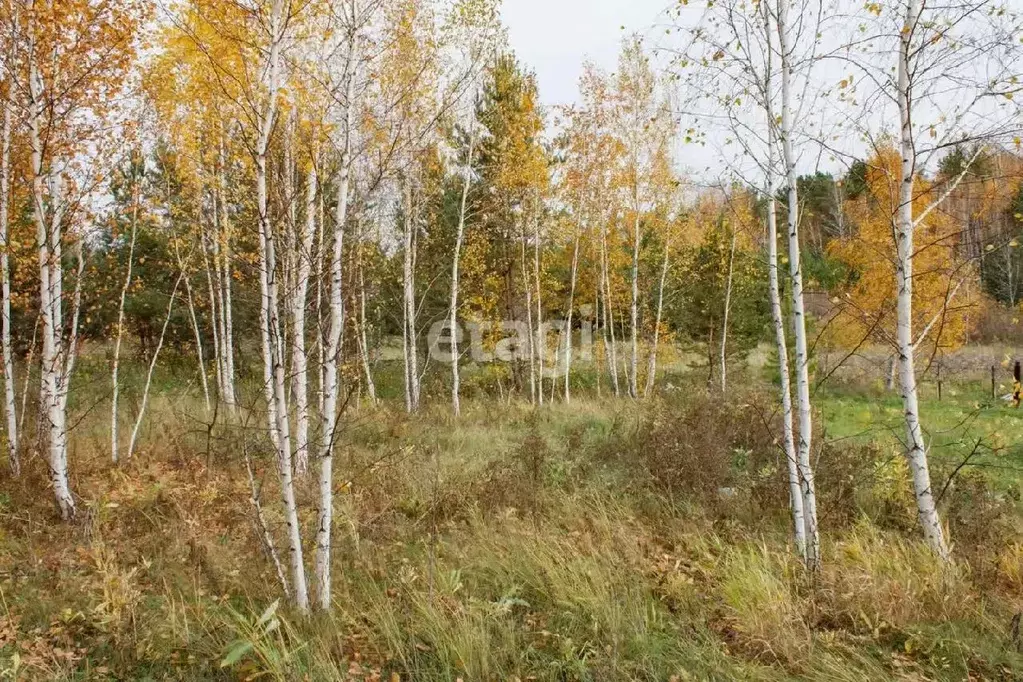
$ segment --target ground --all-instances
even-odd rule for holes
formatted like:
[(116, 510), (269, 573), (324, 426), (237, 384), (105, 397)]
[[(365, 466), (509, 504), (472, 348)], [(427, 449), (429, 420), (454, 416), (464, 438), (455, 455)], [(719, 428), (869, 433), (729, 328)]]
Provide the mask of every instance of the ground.
[[(934, 476), (956, 555), (955, 566), (944, 566), (919, 542), (898, 445), (900, 402), (877, 382), (830, 384), (816, 392), (824, 569), (816, 577), (805, 574), (789, 541), (785, 487), (777, 449), (773, 386), (767, 372), (735, 368), (728, 398), (707, 392), (702, 371), (666, 377), (664, 394), (646, 404), (595, 396), (584, 376), (570, 406), (559, 401), (537, 410), (515, 399), (503, 402), (478, 395), (470, 376), (461, 419), (455, 420), (440, 390), (410, 419), (397, 403), (350, 410), (338, 459), (334, 610), (306, 618), (279, 602), (276, 579), (255, 532), (241, 449), (256, 455), (271, 523), (277, 522), (275, 477), (256, 421), (207, 429), (191, 387), (163, 382), (137, 456), (115, 468), (103, 443), (107, 409), (86, 409), (75, 439), (72, 482), (82, 501), (77, 523), (57, 522), (38, 456), (20, 481), (2, 480), (0, 510), (0, 675), (11, 679), (548, 680), (828, 680), (1023, 680), (1023, 656), (1012, 618), (1023, 609), (1023, 516), (1019, 508), (1022, 413), (993, 400), (982, 382), (949, 385), (940, 400), (925, 389), (923, 412), (935, 453)], [(315, 522), (314, 479), (299, 481), (307, 538)]]

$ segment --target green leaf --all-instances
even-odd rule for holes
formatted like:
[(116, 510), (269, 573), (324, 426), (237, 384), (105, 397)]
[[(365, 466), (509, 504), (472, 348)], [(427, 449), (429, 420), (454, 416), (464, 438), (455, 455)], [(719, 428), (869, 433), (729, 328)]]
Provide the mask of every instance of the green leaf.
[(228, 668), (239, 662), (247, 653), (253, 649), (253, 644), (248, 641), (239, 640), (233, 644), (220, 664), (220, 668)]

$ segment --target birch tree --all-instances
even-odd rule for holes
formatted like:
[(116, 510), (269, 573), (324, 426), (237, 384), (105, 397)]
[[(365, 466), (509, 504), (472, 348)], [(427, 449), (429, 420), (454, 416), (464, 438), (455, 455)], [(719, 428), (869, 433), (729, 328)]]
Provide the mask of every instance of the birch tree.
[(490, 0), (462, 0), (453, 9), (446, 38), (464, 44), (460, 67), (467, 71), (464, 105), (465, 113), (461, 125), (465, 140), (464, 166), (454, 247), (452, 257), (448, 328), (451, 346), (452, 388), (452, 409), (457, 417), (460, 413), (460, 363), (458, 315), (460, 279), (460, 260), (465, 237), (466, 223), (470, 208), (469, 195), (475, 178), (473, 170), (480, 127), (476, 117), (483, 70), (491, 59), (502, 37), (498, 17), (498, 4)]
[[(227, 174), (224, 135), (222, 131), (219, 141), (212, 211), (212, 215), (215, 232), (211, 240), (214, 277), (211, 286), (215, 285), (211, 305), (215, 318), (214, 329), (220, 333), (214, 336), (220, 341), (215, 346), (218, 371), (218, 388), (220, 396), (232, 413), (236, 410), (232, 282), (234, 278), (231, 256), (232, 233), (227, 194)], [(208, 280), (211, 272), (207, 265), (206, 271)]]
[(416, 256), (421, 225), (419, 184), (421, 180), (421, 164), (425, 161), (435, 130), (437, 106), (436, 95), (437, 75), (435, 19), (430, 6), (410, 0), (401, 0), (385, 12), (388, 49), (383, 56), (379, 71), (381, 103), (389, 109), (382, 113), (380, 124), (386, 128), (386, 137), (393, 150), (393, 165), (389, 168), (397, 197), (395, 218), (402, 259), (401, 292), (404, 386), (406, 412), (418, 411), (420, 396), (418, 313), (416, 279)]
[(774, 30), (772, 15), (768, 6), (763, 4), (763, 19), (764, 36), (768, 49), (764, 51), (763, 98), (767, 134), (766, 193), (767, 204), (766, 209), (769, 291), (779, 369), (779, 386), (782, 410), (782, 445), (786, 460), (790, 503), (793, 525), (793, 537), (798, 554), (805, 559), (807, 548), (807, 531), (804, 513), (801, 479), (793, 427), (793, 411), (788, 346), (782, 303), (778, 258), (778, 210), (777, 201), (778, 189), (776, 116), (774, 112), (773, 81), (775, 77), (773, 52), (770, 47)]
[(668, 275), (671, 250), (671, 241), (670, 237), (664, 240), (662, 262), (658, 288), (657, 300), (652, 342), (650, 351), (648, 355), (648, 361), (646, 379), (643, 394), (644, 399), (649, 398), (654, 389), (656, 379), (657, 359), (664, 305), (665, 283)]
[(263, 376), (271, 435), (275, 446), (289, 541), (291, 580), (296, 607), (301, 611), (307, 610), (309, 605), (301, 535), (294, 486), (288, 402), (286, 396), (286, 381), (277, 261), (274, 228), (269, 212), (267, 181), (267, 153), (275, 119), (278, 113), (278, 97), (281, 84), (281, 53), (284, 46), (286, 28), (290, 18), (285, 12), (285, 0), (274, 0), (265, 19), (267, 38), (265, 48), (265, 63), (262, 70), (256, 137), (253, 147), (256, 171), (256, 186), (259, 229), (260, 325), (264, 370)]
[[(577, 227), (592, 244), (595, 272), (595, 318), (600, 326), (609, 379), (615, 396), (620, 395), (617, 347), (613, 319), (610, 255), (608, 247), (608, 228), (620, 209), (620, 193), (615, 191), (625, 146), (614, 130), (614, 94), (609, 77), (591, 65), (585, 65), (579, 85), (582, 107), (568, 111), (569, 126), (566, 132), (566, 164), (563, 183), (570, 194)], [(571, 375), (571, 344), (566, 347), (566, 374)], [(573, 264), (578, 254), (573, 246)], [(576, 233), (576, 245), (581, 235)]]
[(182, 177), (196, 195), (196, 221), (208, 307), (217, 397), (231, 416), (237, 415), (233, 300), (235, 273), (233, 247), (236, 236), (231, 208), (239, 203), (232, 189), (245, 178), (236, 160), (244, 140), (242, 121), (249, 121), (248, 79), (242, 76), (249, 64), (238, 45), (248, 39), (238, 34), (246, 25), (241, 6), (197, 0), (182, 4), (171, 29), (161, 35), (160, 51), (149, 63), (144, 78), (146, 93), (155, 108), (166, 142), (176, 153)]
[[(1019, 109), (1015, 101), (1023, 65), (1018, 36), (1022, 25), (1018, 11), (999, 3), (983, 1), (930, 6), (918, 0), (902, 0), (890, 9), (868, 4), (859, 15), (865, 25), (875, 28), (870, 41), (848, 39), (848, 48), (840, 55), (850, 74), (840, 85), (840, 102), (845, 105), (847, 127), (865, 137), (878, 150), (887, 135), (897, 140), (900, 161), (892, 185), (891, 238), (895, 245), (894, 290), (896, 305), (896, 331), (894, 341), (906, 432), (905, 454), (910, 472), (919, 521), (926, 542), (939, 557), (950, 559), (950, 552), (933, 493), (917, 385), (916, 351), (918, 341), (932, 325), (927, 321), (919, 328), (914, 321), (914, 289), (920, 273), (915, 268), (917, 256), (928, 245), (917, 243), (917, 231), (958, 186), (986, 145), (1009, 143), (1020, 136)], [(920, 175), (933, 168), (938, 156), (958, 144), (973, 144), (977, 152), (966, 160), (962, 173), (940, 184), (921, 183)], [(861, 112), (868, 108), (891, 116), (864, 118)], [(898, 120), (898, 127), (883, 124)]]
[[(816, 62), (815, 49), (821, 34), (821, 5), (800, 6), (803, 19), (794, 27), (788, 24), (788, 0), (751, 4), (728, 2), (712, 7), (702, 22), (684, 32), (692, 39), (675, 62), (683, 69), (693, 70), (699, 65), (699, 77), (689, 82), (694, 92), (684, 95), (684, 101), (697, 103), (697, 111), (686, 140), (705, 141), (715, 128), (726, 137), (720, 155), (730, 176), (739, 178), (766, 198), (768, 284), (781, 378), (782, 442), (786, 458), (796, 548), (811, 570), (819, 568), (816, 499), (811, 458), (812, 420), (809, 387), (809, 364), (799, 240), (799, 198), (796, 172), (797, 154), (794, 139), (798, 133), (793, 108), (798, 105), (801, 113), (816, 99), (811, 72)], [(787, 238), (792, 318), (789, 323), (796, 341), (794, 368), (797, 410), (793, 408), (788, 350), (778, 267), (776, 197), (781, 186), (787, 189)], [(795, 71), (803, 88), (797, 93), (793, 84)], [(804, 138), (812, 140), (812, 131), (803, 129)], [(795, 437), (794, 422), (798, 423), (799, 441)]]
[[(792, 324), (795, 340), (794, 372), (798, 423), (798, 463), (803, 501), (803, 511), (806, 540), (806, 561), (812, 571), (820, 568), (820, 545), (817, 521), (815, 480), (811, 458), (812, 436), (812, 413), (809, 371), (809, 346), (804, 299), (804, 290), (799, 231), (800, 211), (796, 152), (793, 145), (795, 136), (793, 74), (796, 57), (795, 39), (803, 25), (789, 25), (789, 0), (777, 0), (777, 10), (775, 15), (780, 76), (780, 115), (775, 119), (788, 192), (788, 252), (791, 295)], [(805, 66), (812, 65), (812, 61), (802, 61)]]
[[(286, 529), (291, 596), (297, 609), (307, 611), (309, 601), (297, 502), (295, 494), (292, 439), (285, 367), (285, 334), (277, 243), (281, 236), (270, 212), (268, 160), (271, 138), (280, 110), (284, 54), (289, 38), (289, 29), (298, 19), (291, 14), (292, 5), (284, 0), (270, 0), (245, 7), (233, 4), (206, 4), (208, 0), (191, 0), (179, 10), (174, 23), (175, 31), (167, 40), (185, 58), (186, 78), (208, 79), (212, 88), (238, 107), (244, 122), (237, 127), (252, 157), (254, 171), (259, 290), (259, 334), (263, 368), (262, 377), (269, 439), (274, 451)], [(222, 216), (226, 202), (221, 194), (218, 198)], [(222, 357), (221, 374), (222, 379), (227, 358)]]
[(623, 47), (615, 82), (615, 130), (623, 149), (621, 174), (622, 191), (628, 196), (625, 201), (629, 209), (631, 252), (630, 351), (627, 377), (629, 397), (638, 398), (640, 283), (640, 255), (645, 214), (650, 211), (655, 157), (667, 140), (669, 131), (667, 112), (658, 100), (659, 96), (655, 74), (638, 38), (627, 40)]
[(14, 477), (20, 477), (19, 434), (15, 395), (14, 359), (11, 337), (11, 292), (9, 218), (11, 195), (11, 142), (13, 129), (11, 100), (13, 87), (13, 77), (8, 75), (9, 64), (13, 66), (13, 48), (15, 41), (11, 39), (9, 53), (1, 56), (5, 61), (0, 72), (0, 108), (2, 112), (0, 123), (0, 249), (0, 323), (2, 327), (0, 339), (0, 351), (2, 355), (4, 379), (4, 410), (6, 421), (9, 464)]
[(139, 433), (144, 420), (151, 390), (153, 377), (172, 316), (174, 303), (180, 285), (185, 276), (185, 270), (181, 269), (175, 283), (168, 300), (167, 310), (156, 346), (150, 359), (138, 414), (137, 414), (129, 441), (127, 455), (129, 459), (133, 456)]
[[(336, 182), (336, 204), (334, 220), (334, 231), (329, 260), (329, 311), (322, 382), (321, 440), (318, 453), (320, 461), (318, 482), (319, 496), (317, 519), (315, 570), (318, 607), (325, 610), (331, 607), (331, 533), (333, 517), (333, 458), (340, 400), (340, 388), (338, 367), (344, 323), (343, 267), (344, 231), (349, 219), (349, 207), (356, 119), (359, 108), (359, 66), (363, 24), (371, 14), (370, 8), (363, 8), (358, 0), (345, 0), (335, 10), (342, 32), (340, 79), (331, 83), (331, 92), (341, 108), (340, 123), (337, 129), (338, 140), (336, 144), (340, 151), (339, 172)], [(326, 229), (321, 230), (321, 240), (326, 239)]]
[(570, 207), (571, 215), (568, 219), (571, 255), (568, 303), (561, 350), (562, 354), (560, 361), (564, 375), (563, 398), (567, 405), (571, 402), (572, 345), (573, 323), (581, 250), (584, 238), (592, 227), (589, 216), (599, 213), (596, 200), (600, 190), (601, 170), (606, 159), (600, 158), (601, 131), (597, 127), (598, 117), (595, 105), (589, 98), (593, 93), (589, 86), (601, 83), (601, 77), (588, 64), (580, 81), (580, 94), (585, 101), (578, 107), (568, 107), (564, 112), (567, 122), (566, 131), (561, 140), (564, 160), (558, 185), (562, 200)]
[(27, 50), (29, 91), (28, 120), (31, 154), (31, 176), (33, 216), (36, 227), (36, 240), (38, 253), (40, 304), (42, 324), (41, 383), (40, 403), (48, 423), (48, 461), (53, 489), (62, 518), (69, 520), (75, 516), (76, 506), (69, 488), (66, 443), (66, 416), (60, 408), (62, 402), (60, 380), (64, 373), (64, 361), (61, 353), (62, 337), (61, 296), (60, 229), (62, 221), (59, 177), (55, 170), (49, 174), (50, 208), (48, 212), (45, 195), (47, 182), (43, 164), (44, 86), (39, 66), (37, 26), (38, 22), (34, 0), (25, 0), (28, 19), (28, 46)]
[(474, 121), (470, 121), (463, 182), (461, 193), (454, 251), (452, 259), (449, 324), (449, 331), (451, 342), (452, 390), (452, 407), (456, 416), (460, 416), (460, 354), (458, 344), (459, 331), (458, 319), (459, 266), (468, 210), (468, 200), (472, 179), (472, 167), (475, 148), (477, 129)]
[(313, 243), (316, 235), (316, 200), (318, 191), (317, 152), (311, 151), (306, 174), (304, 216), (295, 245), (294, 266), (290, 308), (292, 331), (292, 374), (296, 427), (296, 471), (302, 475), (306, 472), (309, 462), (309, 443), (310, 417), (308, 401), (308, 359), (306, 345), (306, 311), (311, 272)]
[[(83, 206), (103, 173), (106, 151), (115, 147), (111, 126), (113, 93), (121, 91), (135, 55), (134, 32), (144, 15), (144, 5), (128, 0), (116, 0), (99, 6), (85, 1), (22, 0), (25, 30), (21, 38), (24, 70), (19, 72), (20, 90), (25, 93), (24, 119), (31, 153), (26, 180), (31, 189), (31, 212), (36, 234), (41, 331), (41, 403), (44, 423), (42, 429), (53, 492), (61, 517), (67, 521), (75, 516), (76, 505), (69, 486), (67, 398), (77, 352), (78, 328), (85, 253), (79, 226)], [(75, 247), (78, 265), (74, 288), (70, 297), (71, 317), (65, 321), (63, 253), (70, 236), (78, 237)]]
[(134, 257), (138, 227), (140, 195), (140, 174), (145, 171), (139, 169), (134, 155), (129, 165), (129, 177), (131, 201), (129, 246), (125, 278), (120, 293), (117, 316), (111, 375), (112, 388), (111, 399), (111, 451), (112, 459), (115, 463), (119, 461), (118, 440), (118, 424), (119, 420), (118, 407), (120, 386), (119, 375), (120, 353), (123, 337), (126, 298), (131, 286), (132, 280)]
[(721, 391), (723, 395), (727, 392), (727, 366), (726, 359), (729, 317), (731, 310), (732, 288), (734, 276), (734, 268), (738, 237), (737, 225), (729, 223), (730, 243), (726, 279), (719, 350), (720, 373)]

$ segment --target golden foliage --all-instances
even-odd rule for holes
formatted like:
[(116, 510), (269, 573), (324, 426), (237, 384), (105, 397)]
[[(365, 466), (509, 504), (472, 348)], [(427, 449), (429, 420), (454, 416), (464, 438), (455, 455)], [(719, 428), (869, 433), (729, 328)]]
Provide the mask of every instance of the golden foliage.
[[(866, 192), (846, 202), (845, 211), (856, 228), (851, 236), (833, 241), (829, 246), (830, 254), (848, 265), (853, 273), (852, 281), (841, 294), (836, 318), (828, 330), (842, 346), (855, 347), (865, 340), (884, 343), (893, 343), (896, 323), (896, 289), (895, 280), (897, 256), (894, 228), (899, 201), (899, 153), (891, 146), (880, 149), (868, 162)], [(925, 345), (945, 351), (959, 347), (965, 342), (976, 297), (970, 265), (961, 261), (957, 252), (961, 227), (944, 211), (927, 209), (944, 193), (943, 185), (918, 177), (915, 182), (914, 217), (921, 222), (915, 228), (913, 263), (913, 331), (915, 340), (928, 330)]]

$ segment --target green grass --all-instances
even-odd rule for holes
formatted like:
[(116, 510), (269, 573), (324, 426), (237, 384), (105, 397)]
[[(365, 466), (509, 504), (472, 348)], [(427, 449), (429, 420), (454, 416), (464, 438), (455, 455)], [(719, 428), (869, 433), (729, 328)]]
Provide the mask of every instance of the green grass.
[[(939, 471), (949, 472), (967, 460), (966, 468), (981, 471), (1004, 489), (1018, 489), (1023, 472), (1023, 409), (1017, 409), (999, 399), (992, 400), (989, 387), (972, 384), (944, 386), (942, 400), (938, 400), (933, 385), (921, 386), (920, 412), (933, 464)], [(838, 387), (820, 390), (815, 397), (821, 417), (820, 427), (826, 439), (832, 443), (871, 442), (896, 451), (905, 439), (902, 401), (899, 394), (874, 387)]]

